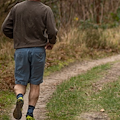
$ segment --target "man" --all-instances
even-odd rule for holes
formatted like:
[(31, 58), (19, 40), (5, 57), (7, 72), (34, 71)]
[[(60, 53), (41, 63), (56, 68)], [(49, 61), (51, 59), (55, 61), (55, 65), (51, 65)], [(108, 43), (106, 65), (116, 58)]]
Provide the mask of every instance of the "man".
[(14, 118), (17, 119), (21, 119), (22, 115), (21, 109), (22, 109), (24, 102), (23, 97), (26, 91), (26, 87), (28, 83), (30, 83), (29, 102), (28, 110), (26, 116), (26, 120), (35, 120), (33, 114), (39, 95), (40, 85), (43, 81), (43, 75), (45, 60), (46, 52), (45, 54), (45, 49), (51, 50), (56, 42), (56, 38), (57, 32), (54, 21), (54, 16), (52, 10), (47, 6), (40, 2), (40, 0), (29, 0), (19, 3), (12, 8), (5, 20), (2, 26), (2, 30), (5, 35), (10, 38), (14, 38), (14, 48), (16, 49), (15, 54), (15, 85), (14, 89), (17, 97), (17, 100), (15, 109), (13, 113)]

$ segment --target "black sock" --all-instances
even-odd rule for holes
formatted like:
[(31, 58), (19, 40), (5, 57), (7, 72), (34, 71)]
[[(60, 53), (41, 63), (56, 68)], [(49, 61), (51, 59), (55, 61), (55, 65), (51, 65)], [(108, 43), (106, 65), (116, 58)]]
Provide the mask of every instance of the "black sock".
[(25, 116), (29, 116), (28, 115), (32, 117), (33, 117), (33, 112), (35, 108), (34, 106), (29, 105), (28, 108), (27, 115)]
[(20, 96), (21, 97), (23, 98), (23, 94), (18, 94), (17, 96), (17, 100)]

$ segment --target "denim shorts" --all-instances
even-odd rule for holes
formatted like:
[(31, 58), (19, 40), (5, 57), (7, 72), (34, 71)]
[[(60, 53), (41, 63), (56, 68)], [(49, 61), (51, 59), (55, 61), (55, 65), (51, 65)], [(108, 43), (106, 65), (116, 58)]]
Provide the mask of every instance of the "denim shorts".
[(29, 83), (36, 85), (38, 85), (43, 82), (43, 77), (45, 62), (46, 55), (45, 48), (43, 47), (37, 47), (33, 48), (26, 48), (16, 49), (14, 57), (15, 63), (15, 84), (19, 84), (24, 85), (26, 86)]

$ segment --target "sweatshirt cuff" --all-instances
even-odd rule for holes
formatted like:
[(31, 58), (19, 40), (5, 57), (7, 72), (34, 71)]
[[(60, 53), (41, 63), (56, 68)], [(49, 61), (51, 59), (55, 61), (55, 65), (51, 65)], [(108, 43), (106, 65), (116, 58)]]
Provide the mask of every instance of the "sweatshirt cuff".
[(56, 42), (56, 40), (50, 40), (49, 38), (49, 43), (51, 44), (55, 44)]

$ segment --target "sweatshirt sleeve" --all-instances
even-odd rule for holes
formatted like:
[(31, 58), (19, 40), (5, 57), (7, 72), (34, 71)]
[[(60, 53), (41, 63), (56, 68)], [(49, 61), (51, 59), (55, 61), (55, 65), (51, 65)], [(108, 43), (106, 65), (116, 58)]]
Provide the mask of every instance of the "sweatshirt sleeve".
[(12, 39), (13, 37), (13, 9), (11, 9), (11, 10), (4, 21), (2, 25), (2, 29), (1, 27), (3, 33), (8, 37)]
[(48, 7), (48, 9), (46, 17), (46, 27), (49, 41), (49, 43), (54, 44), (56, 43), (57, 30), (56, 27), (53, 13), (50, 7)]

